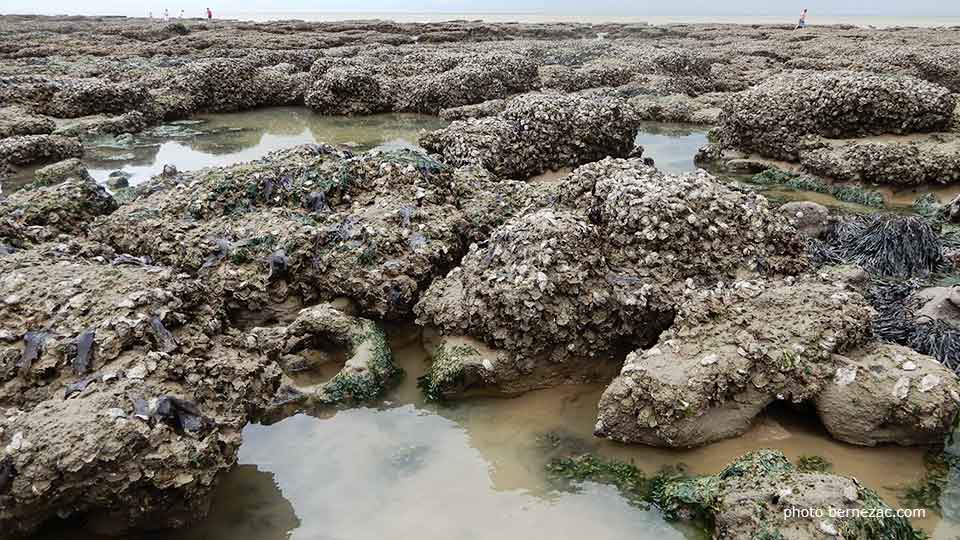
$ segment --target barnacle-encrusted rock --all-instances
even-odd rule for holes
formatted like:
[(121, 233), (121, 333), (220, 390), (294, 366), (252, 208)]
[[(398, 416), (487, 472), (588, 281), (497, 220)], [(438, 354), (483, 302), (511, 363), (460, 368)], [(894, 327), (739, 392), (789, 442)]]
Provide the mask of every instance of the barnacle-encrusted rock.
[(681, 307), (675, 323), (651, 349), (630, 353), (618, 378), (612, 382), (602, 396), (595, 434), (616, 440), (662, 446), (693, 447), (744, 433), (762, 409), (777, 399), (800, 403), (818, 395), (833, 375), (837, 364), (831, 355), (861, 344), (869, 333), (871, 309), (861, 295), (826, 283), (808, 282), (793, 285), (739, 282), (728, 288), (700, 292)]
[(660, 285), (673, 285), (689, 278), (701, 283), (711, 283), (734, 276), (739, 270), (794, 274), (806, 268), (802, 255), (803, 243), (793, 227), (761, 195), (732, 189), (716, 178), (703, 171), (678, 175), (667, 174), (645, 164), (639, 159), (607, 159), (579, 167), (556, 188), (564, 206), (576, 208), (585, 217), (601, 228), (604, 254), (608, 266), (615, 272), (653, 278)]
[(322, 114), (369, 114), (391, 110), (391, 95), (381, 87), (381, 82), (372, 70), (361, 66), (344, 66), (327, 69), (320, 78), (313, 82), (305, 97), (306, 105)]
[(443, 109), (439, 112), (439, 116), (447, 121), (464, 120), (470, 118), (479, 118), (496, 115), (503, 111), (507, 104), (507, 100), (503, 99), (496, 99), (474, 104)]
[(53, 132), (56, 126), (52, 119), (39, 115), (34, 114), (22, 107), (14, 106), (0, 108), (0, 139), (20, 135), (29, 135), (44, 134)]
[(501, 176), (524, 178), (540, 173), (545, 170), (577, 165), (609, 156), (626, 157), (633, 148), (635, 132), (635, 120), (630, 109), (622, 99), (602, 96), (586, 97), (582, 96), (544, 93), (522, 95), (508, 101), (504, 110), (497, 115), (454, 122), (446, 128), (425, 134), (420, 141), (425, 148), (442, 156), (445, 162), (456, 165), (472, 164), (480, 165)]
[(60, 233), (79, 234), (88, 229), (92, 222), (96, 217), (108, 214), (117, 208), (116, 202), (106, 191), (91, 178), (81, 178), (71, 177), (61, 182), (50, 186), (40, 186), (15, 192), (7, 199), (0, 201), (0, 216), (4, 217), (28, 227), (39, 226), (44, 228), (30, 233), (39, 238), (51, 238)]
[(716, 95), (710, 95), (693, 98), (680, 94), (675, 94), (666, 96), (648, 95), (640, 95), (629, 99), (629, 103), (640, 120), (667, 122), (676, 122), (713, 125), (718, 122), (721, 112), (722, 98)]
[[(653, 496), (658, 506), (670, 517), (676, 519), (696, 519), (713, 525), (712, 537), (719, 539), (732, 540), (787, 538), (798, 540), (812, 540), (835, 537), (851, 540), (895, 539), (906, 540), (917, 536), (908, 518), (893, 516), (894, 511), (873, 491), (852, 478), (824, 473), (801, 472), (794, 467), (780, 451), (760, 450), (742, 456), (716, 475), (666, 480), (658, 487)], [(822, 516), (815, 511), (823, 509)]]
[(190, 63), (184, 66), (160, 71), (148, 78), (146, 84), (158, 87), (154, 93), (153, 114), (166, 118), (180, 118), (196, 111), (233, 111), (268, 105), (282, 105), (302, 102), (309, 74), (297, 71), (293, 66), (278, 65), (262, 66), (257, 60), (224, 58)]
[[(145, 256), (221, 282), (232, 302), (249, 309), (294, 292), (307, 299), (346, 296), (356, 301), (364, 312), (388, 319), (408, 315), (422, 290), (438, 275), (457, 262), (464, 251), (463, 236), (473, 238), (526, 205), (528, 191), (508, 183), (502, 188), (495, 182), (467, 174), (455, 176), (452, 168), (412, 151), (372, 152), (356, 156), (324, 146), (306, 146), (278, 152), (258, 161), (226, 168), (186, 173), (177, 178), (159, 178), (136, 189), (141, 195), (95, 226), (92, 235), (126, 252)], [(281, 269), (267, 260), (284, 261)]]
[(749, 428), (754, 417), (776, 399), (800, 403), (817, 396), (835, 372), (836, 362), (831, 355), (857, 346), (869, 336), (871, 309), (860, 294), (835, 285), (811, 281), (792, 285), (739, 282), (728, 288), (699, 292), (680, 308), (675, 324), (651, 349), (630, 353), (618, 378), (606, 389), (600, 403), (595, 434), (624, 442), (643, 443), (658, 446), (691, 447), (742, 434)]
[(948, 129), (957, 100), (946, 88), (906, 76), (877, 75), (859, 72), (824, 72), (800, 71), (777, 76), (748, 90), (732, 95), (724, 107), (721, 119), (723, 144), (776, 158), (797, 160), (806, 147), (805, 136), (837, 138), (889, 133), (907, 133)]
[(56, 82), (54, 93), (42, 107), (45, 114), (61, 118), (74, 118), (103, 113), (113, 113), (118, 114), (144, 107), (149, 102), (150, 96), (144, 86), (128, 83), (114, 83), (96, 79), (71, 79)]
[(66, 160), (61, 161), (48, 165), (36, 170), (34, 174), (35, 186), (52, 185), (70, 178), (85, 180), (93, 180), (86, 168), (80, 159), (76, 158), (71, 158)]
[(568, 369), (559, 364), (581, 358), (602, 357), (620, 340), (644, 342), (657, 334), (670, 321), (670, 312), (655, 295), (657, 289), (638, 278), (608, 279), (613, 272), (604, 264), (602, 252), (596, 249), (601, 242), (600, 229), (572, 212), (546, 209), (517, 217), (495, 231), (484, 249), (473, 244), (459, 267), (432, 284), (416, 308), (421, 323), (439, 326), (447, 333), (471, 335), (482, 339), (493, 347), (514, 353), (513, 363), (520, 372), (531, 373), (539, 359), (558, 364), (557, 369)]
[(0, 172), (6, 167), (15, 166), (22, 166), (37, 163), (58, 161), (82, 156), (83, 150), (81, 143), (78, 139), (58, 135), (40, 134), (16, 136), (0, 140)]
[(444, 109), (507, 97), (511, 95), (535, 89), (538, 82), (536, 63), (526, 55), (510, 53), (487, 53), (489, 54), (468, 55), (458, 59), (456, 66), (435, 74), (417, 75), (400, 79), (395, 87), (394, 110), (436, 113)]
[(734, 276), (739, 271), (794, 272), (802, 268), (802, 245), (795, 231), (759, 197), (733, 191), (705, 173), (683, 176), (667, 176), (637, 160), (606, 160), (580, 167), (557, 187), (557, 204), (513, 218), (493, 232), (483, 247), (473, 244), (459, 266), (430, 286), (416, 308), (420, 324), (437, 326), (448, 336), (471, 335), (504, 354), (494, 365), (493, 376), (476, 380), (513, 392), (555, 383), (570, 374), (601, 373), (595, 365), (614, 354), (618, 346), (646, 346), (670, 323), (681, 290), (701, 280), (711, 283)]
[(218, 334), (224, 314), (218, 293), (167, 268), (136, 264), (103, 246), (82, 242), (67, 244), (45, 244), (0, 258), (0, 296), (4, 303), (0, 325), (16, 341), (0, 345), (0, 401), (7, 410), (0, 418), (0, 446), (13, 478), (0, 495), (0, 527), (11, 536), (28, 535), (45, 520), (80, 513), (95, 527), (119, 533), (129, 528), (181, 526), (205, 515), (217, 475), (234, 464), (242, 428), (250, 416), (263, 408), (279, 382), (280, 370), (263, 356), (245, 352)]
[(960, 407), (960, 385), (955, 374), (935, 359), (901, 346), (890, 344), (876, 344), (850, 353), (836, 359), (837, 366), (833, 379), (817, 397), (815, 401), (818, 413), (825, 427), (836, 438), (852, 444), (873, 445), (891, 442), (902, 444), (933, 444), (941, 442), (946, 434), (952, 430), (954, 419)]
[(139, 132), (147, 126), (151, 119), (139, 111), (130, 111), (116, 116), (100, 115), (81, 118), (75, 121), (57, 128), (55, 133), (67, 136), (80, 136), (110, 134), (133, 133)]
[[(329, 380), (315, 385), (306, 387), (298, 385), (288, 378), (274, 399), (276, 405), (286, 405), (293, 401), (309, 404), (320, 404), (324, 405), (371, 400), (381, 395), (389, 383), (403, 373), (393, 364), (391, 351), (384, 331), (373, 321), (349, 315), (330, 305), (322, 304), (302, 310), (290, 324), (282, 327), (256, 328), (250, 332), (254, 342), (253, 346), (271, 358), (290, 357), (312, 350), (338, 349), (344, 353), (346, 360), (342, 368)], [(301, 365), (307, 363), (301, 357), (295, 364)]]
[(954, 183), (960, 181), (960, 137), (953, 134), (937, 134), (932, 137), (907, 141), (856, 141), (839, 141), (834, 144), (802, 153), (800, 161), (805, 170), (815, 174), (840, 180), (907, 186), (917, 185)]

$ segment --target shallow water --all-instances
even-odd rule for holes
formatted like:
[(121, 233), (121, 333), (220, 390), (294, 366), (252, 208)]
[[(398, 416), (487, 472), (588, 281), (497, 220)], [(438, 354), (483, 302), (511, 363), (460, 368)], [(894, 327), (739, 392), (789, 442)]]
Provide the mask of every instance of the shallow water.
[[(132, 144), (120, 142), (114, 137), (103, 137), (86, 141), (84, 162), (92, 176), (102, 184), (113, 171), (122, 171), (131, 174), (130, 185), (139, 184), (162, 172), (164, 164), (173, 164), (181, 171), (224, 166), (260, 158), (273, 151), (302, 144), (322, 142), (353, 147), (360, 151), (376, 148), (415, 147), (420, 130), (431, 130), (445, 126), (446, 122), (436, 117), (422, 114), (399, 113), (352, 117), (340, 116), (321, 116), (304, 107), (272, 107), (236, 113), (199, 115), (191, 119), (154, 127), (136, 135)], [(22, 170), (3, 185), (3, 192), (9, 192), (31, 181), (34, 168)]]

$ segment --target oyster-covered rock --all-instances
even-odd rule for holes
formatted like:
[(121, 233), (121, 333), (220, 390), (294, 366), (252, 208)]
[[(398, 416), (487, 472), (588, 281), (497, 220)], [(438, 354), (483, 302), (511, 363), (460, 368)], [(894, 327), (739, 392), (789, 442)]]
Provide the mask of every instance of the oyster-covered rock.
[[(655, 503), (670, 517), (676, 519), (703, 520), (713, 525), (713, 537), (727, 539), (791, 538), (797, 540), (813, 540), (836, 537), (851, 540), (871, 540), (876, 538), (907, 539), (917, 535), (908, 518), (891, 516), (895, 513), (876, 493), (853, 478), (824, 473), (802, 472), (792, 465), (780, 451), (760, 450), (742, 456), (715, 475), (686, 478), (667, 478), (654, 494)], [(882, 520), (871, 516), (886, 515)]]
[(832, 379), (839, 365), (833, 355), (863, 344), (870, 332), (871, 310), (863, 296), (845, 287), (813, 280), (794, 284), (783, 283), (745, 282), (730, 288), (699, 292), (681, 306), (675, 323), (651, 349), (635, 351), (628, 356), (620, 376), (609, 385), (600, 402), (595, 434), (623, 442), (643, 443), (657, 446), (692, 447), (743, 434), (751, 425), (754, 417), (776, 399), (800, 404), (819, 395)]
[[(829, 72), (798, 71), (776, 76), (748, 90), (734, 95), (727, 101), (721, 118), (722, 138), (725, 145), (759, 153), (772, 158), (797, 160), (804, 151), (811, 146), (808, 136), (838, 138), (889, 133), (900, 134), (948, 129), (957, 103), (955, 96), (947, 89), (934, 84), (907, 76), (878, 75), (860, 72), (833, 71)], [(860, 105), (869, 102), (870, 108)]]
[(454, 122), (446, 128), (425, 134), (420, 141), (425, 148), (442, 156), (445, 162), (455, 165), (480, 165), (497, 174), (505, 177), (524, 178), (552, 169), (577, 165), (610, 156), (626, 157), (634, 147), (635, 120), (630, 109), (622, 99), (600, 96), (586, 97), (582, 96), (544, 93), (519, 96), (508, 101), (502, 112), (492, 116)]
[[(0, 295), (6, 303), (0, 322), (18, 341), (0, 345), (0, 402), (11, 409), (0, 418), (0, 447), (4, 447), (7, 483), (0, 497), (0, 525), (7, 534), (24, 536), (52, 517), (81, 514), (101, 529), (120, 533), (130, 528), (180, 526), (204, 516), (219, 473), (233, 466), (242, 428), (253, 413), (264, 408), (279, 383), (279, 369), (264, 356), (243, 351), (227, 337), (218, 335), (225, 313), (218, 293), (167, 268), (109, 263), (110, 249), (82, 242), (65, 245), (46, 244), (0, 258)], [(175, 338), (176, 347), (167, 347), (157, 333), (158, 325)]]
[(496, 386), (504, 387), (502, 370), (515, 369), (510, 391), (543, 386), (555, 374), (603, 371), (590, 366), (610, 357), (618, 347), (648, 345), (670, 323), (685, 288), (734, 276), (741, 271), (793, 273), (803, 268), (803, 245), (793, 228), (760, 197), (733, 191), (705, 173), (682, 176), (665, 175), (638, 160), (606, 160), (581, 167), (557, 186), (556, 204), (513, 218), (494, 231), (484, 244), (473, 244), (459, 266), (431, 284), (416, 308), (419, 323), (438, 327), (449, 336), (469, 335), (506, 355)]
[[(873, 446), (891, 442), (905, 445), (939, 443), (952, 429), (953, 421), (960, 407), (960, 385), (955, 374), (935, 359), (901, 346), (890, 344), (877, 344), (845, 354), (837, 360), (838, 375), (817, 397), (815, 402), (820, 419), (832, 436), (849, 443)], [(849, 377), (839, 377), (841, 372), (849, 373)]]

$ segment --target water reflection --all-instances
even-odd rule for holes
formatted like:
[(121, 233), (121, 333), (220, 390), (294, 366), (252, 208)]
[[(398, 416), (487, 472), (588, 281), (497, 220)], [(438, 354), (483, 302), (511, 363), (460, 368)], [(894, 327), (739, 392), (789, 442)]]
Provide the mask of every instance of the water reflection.
[[(415, 146), (421, 129), (431, 130), (445, 126), (446, 122), (434, 116), (415, 114), (385, 114), (357, 117), (320, 116), (303, 107), (274, 107), (234, 113), (200, 115), (191, 120), (179, 121), (154, 127), (133, 136), (126, 135), (101, 137), (85, 141), (85, 155), (83, 159), (92, 176), (103, 184), (112, 172), (121, 171), (130, 175), (128, 180), (131, 185), (141, 183), (162, 172), (163, 164), (172, 164), (182, 171), (224, 166), (260, 158), (270, 152), (302, 144), (322, 142), (352, 146), (361, 151), (377, 147), (398, 148)], [(31, 181), (35, 167), (23, 169), (4, 183), (4, 192), (10, 192)]]
[(699, 167), (694, 163), (694, 158), (700, 148), (708, 143), (705, 129), (695, 125), (679, 124), (651, 123), (642, 123), (634, 143), (644, 146), (644, 157), (654, 159), (656, 167), (663, 171), (671, 173), (680, 173), (694, 171)]
[(113, 158), (130, 154), (131, 148), (103, 146), (94, 149), (86, 160), (91, 173), (98, 181), (105, 181), (111, 172), (118, 170), (131, 174), (131, 183), (136, 184), (160, 173), (164, 164), (175, 164), (180, 171), (223, 166), (257, 159), (273, 151), (301, 144), (321, 142), (350, 145), (362, 150), (378, 147), (410, 147), (415, 145), (420, 129), (436, 129), (446, 123), (432, 116), (413, 114), (388, 114), (360, 117), (335, 117), (317, 115), (304, 108), (292, 107), (278, 107), (226, 114), (202, 115), (193, 120), (160, 126), (138, 135), (133, 147), (134, 159), (117, 161)]

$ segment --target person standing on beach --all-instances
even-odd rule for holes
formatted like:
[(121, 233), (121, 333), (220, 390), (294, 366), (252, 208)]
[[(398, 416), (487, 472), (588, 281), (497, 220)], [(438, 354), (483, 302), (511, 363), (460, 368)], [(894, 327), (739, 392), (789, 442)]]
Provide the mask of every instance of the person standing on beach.
[(804, 8), (801, 13), (798, 23), (794, 30), (798, 29), (802, 29), (806, 27), (806, 22), (807, 10), (808, 9)]
[(206, 9), (207, 19), (210, 20), (212, 20), (213, 16), (211, 9), (209, 7), (207, 8)]
[(165, 20), (169, 20), (169, 12), (167, 8), (165, 8), (163, 14), (163, 19)]

